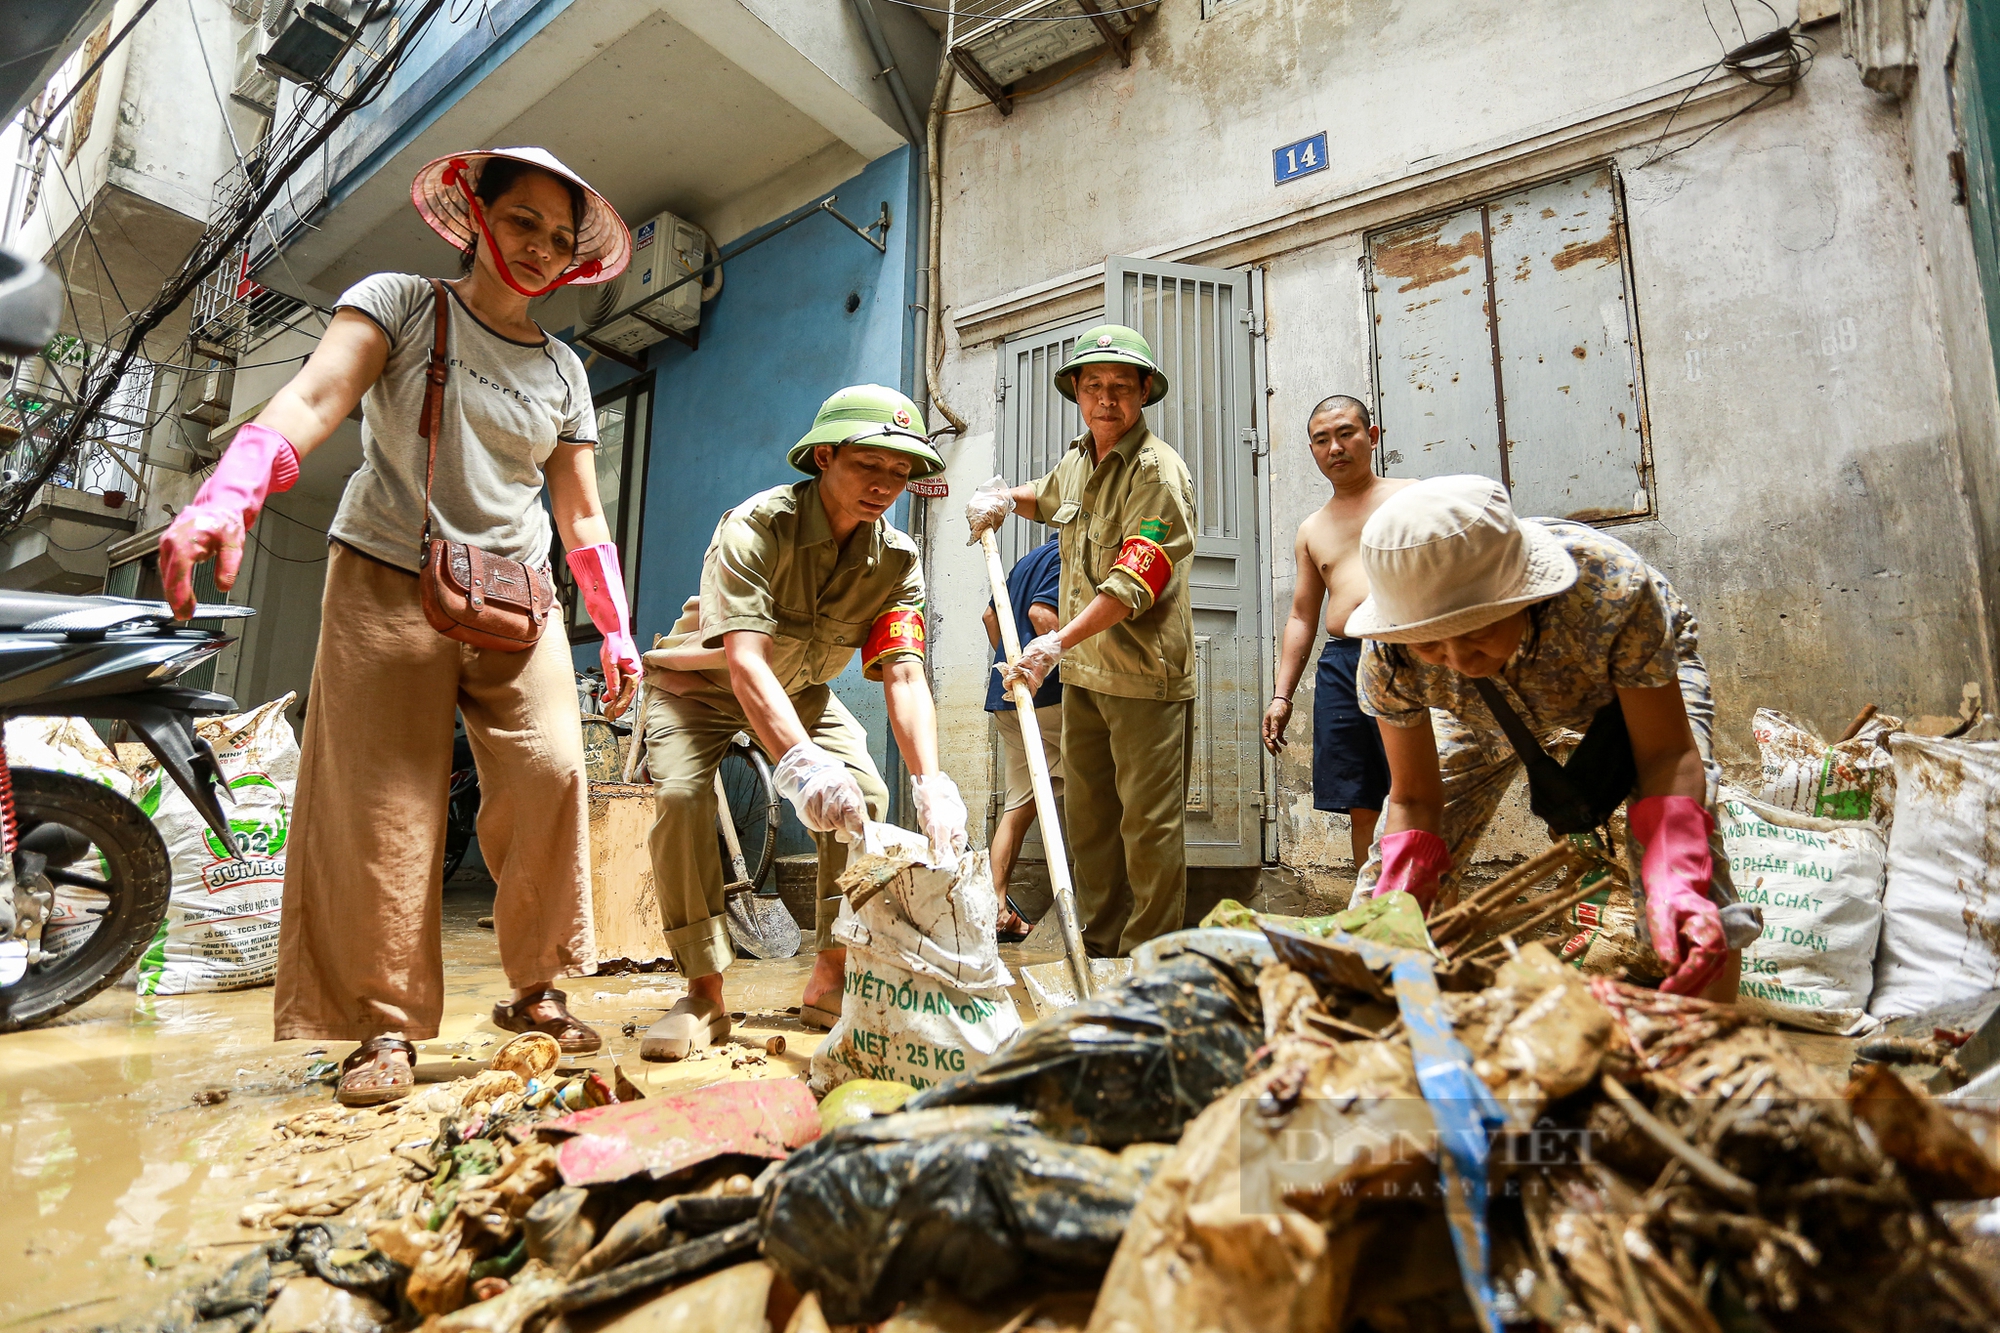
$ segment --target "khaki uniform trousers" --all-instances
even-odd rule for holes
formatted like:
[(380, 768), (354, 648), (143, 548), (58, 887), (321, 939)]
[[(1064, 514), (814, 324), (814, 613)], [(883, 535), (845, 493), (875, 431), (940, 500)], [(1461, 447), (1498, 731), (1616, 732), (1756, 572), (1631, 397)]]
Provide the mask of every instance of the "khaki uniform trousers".
[(1066, 767), (1065, 812), (1086, 952), (1093, 956), (1125, 956), (1139, 944), (1183, 927), (1186, 901), (1185, 816), (1193, 719), (1191, 702), (1123, 698), (1065, 683), (1062, 707), (1062, 748)]
[(476, 648), (442, 637), (423, 617), (417, 578), (337, 543), (331, 545), (285, 879), (274, 1007), (276, 1039), (362, 1040), (388, 1031), (423, 1040), (437, 1036), (445, 993), (441, 949), (441, 877), (455, 710), (462, 711), (480, 778), (479, 846), (496, 882), (495, 926), (504, 975), (517, 989), (582, 968), (594, 953), (587, 842), (587, 780), (569, 644), (553, 617), (535, 648), (517, 654)]
[[(750, 731), (748, 720), (731, 697), (706, 693), (699, 696), (653, 695), (645, 721), (647, 764), (655, 782), (656, 814), (648, 844), (668, 946), (682, 974), (690, 978), (723, 972), (736, 958), (724, 922), (725, 903), (714, 776), (735, 734)], [(803, 688), (790, 698), (812, 742), (843, 761), (863, 791), (869, 819), (880, 821), (886, 816), (889, 793), (868, 751), (866, 731), (825, 684)], [(831, 932), (842, 899), (834, 881), (847, 865), (848, 849), (828, 834), (815, 835), (818, 853), (816, 940), (818, 949), (835, 947)]]

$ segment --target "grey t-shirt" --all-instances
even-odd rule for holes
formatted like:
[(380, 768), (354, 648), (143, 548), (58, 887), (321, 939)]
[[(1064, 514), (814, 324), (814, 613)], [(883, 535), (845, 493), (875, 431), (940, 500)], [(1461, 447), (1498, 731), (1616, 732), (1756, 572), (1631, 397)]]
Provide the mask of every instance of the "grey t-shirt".
[[(447, 348), (448, 364), (431, 497), (434, 534), (536, 565), (547, 563), (551, 542), (550, 522), (539, 497), (544, 486), (542, 467), (559, 442), (596, 444), (595, 416), (584, 367), (570, 347), (551, 337), (537, 343), (517, 343), (490, 330), (449, 292)], [(362, 398), (363, 465), (350, 477), (330, 530), (332, 536), (382, 561), (414, 572), (419, 568), (427, 442), (418, 434), (434, 331), (433, 290), (428, 280), (415, 275), (386, 273), (366, 278), (341, 295), (336, 307), (354, 309), (377, 323), (388, 336), (389, 352), (383, 373)]]

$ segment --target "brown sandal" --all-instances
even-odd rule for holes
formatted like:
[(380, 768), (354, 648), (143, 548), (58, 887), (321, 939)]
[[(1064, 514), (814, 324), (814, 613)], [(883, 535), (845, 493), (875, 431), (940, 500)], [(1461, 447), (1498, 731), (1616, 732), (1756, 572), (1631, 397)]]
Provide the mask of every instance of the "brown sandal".
[[(392, 1036), (376, 1036), (365, 1041), (342, 1062), (341, 1075), (336, 1087), (336, 1102), (346, 1107), (369, 1107), (397, 1100), (409, 1094), (414, 1086), (415, 1047), (408, 1040)], [(399, 1051), (407, 1057), (408, 1063), (400, 1065), (385, 1058), (389, 1052)]]
[[(535, 1031), (554, 1037), (564, 1055), (592, 1055), (602, 1048), (603, 1040), (599, 1033), (568, 1014), (566, 992), (552, 987), (514, 1001), (494, 1005), (491, 1020), (503, 1030), (519, 1033)], [(546, 1000), (554, 1002), (560, 1011), (560, 1017), (536, 1021), (529, 1018), (527, 1010)]]

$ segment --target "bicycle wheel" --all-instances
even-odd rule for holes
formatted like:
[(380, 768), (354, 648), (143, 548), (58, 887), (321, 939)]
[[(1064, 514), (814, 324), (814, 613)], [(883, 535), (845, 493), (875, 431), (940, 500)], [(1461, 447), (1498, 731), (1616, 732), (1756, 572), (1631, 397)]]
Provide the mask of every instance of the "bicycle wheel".
[[(726, 752), (719, 769), (723, 789), (745, 862), (748, 883), (761, 890), (774, 865), (780, 813), (778, 796), (769, 765), (760, 751), (748, 744), (735, 744)], [(727, 879), (733, 876), (727, 844), (717, 833)]]

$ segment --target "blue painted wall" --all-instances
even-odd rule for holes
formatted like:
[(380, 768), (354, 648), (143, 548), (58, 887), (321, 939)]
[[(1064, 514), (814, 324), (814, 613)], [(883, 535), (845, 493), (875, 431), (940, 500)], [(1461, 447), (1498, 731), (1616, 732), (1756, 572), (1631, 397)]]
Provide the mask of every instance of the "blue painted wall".
[[(702, 557), (721, 513), (760, 490), (800, 479), (784, 460), (826, 397), (845, 385), (870, 382), (911, 389), (915, 286), (910, 152), (906, 147), (877, 161), (835, 190), (841, 212), (865, 224), (888, 202), (894, 220), (884, 255), (828, 216), (810, 218), (726, 264), (723, 292), (705, 308), (697, 351), (667, 340), (648, 350), (654, 388), (649, 460), (638, 564), (635, 636), (643, 648), (677, 619), (684, 599), (698, 590)], [(858, 659), (835, 684), (836, 692), (868, 729), (877, 763), (896, 786), (881, 686), (862, 680)], [(590, 368), (593, 391), (608, 389), (635, 376), (631, 369), (601, 358)], [(809, 850), (799, 830), (791, 829), (781, 850)], [(597, 663), (596, 644), (577, 650), (579, 667)], [(907, 498), (895, 511), (898, 527), (907, 524)]]

